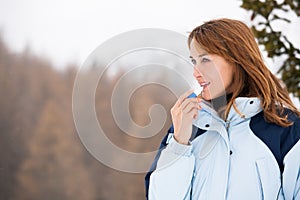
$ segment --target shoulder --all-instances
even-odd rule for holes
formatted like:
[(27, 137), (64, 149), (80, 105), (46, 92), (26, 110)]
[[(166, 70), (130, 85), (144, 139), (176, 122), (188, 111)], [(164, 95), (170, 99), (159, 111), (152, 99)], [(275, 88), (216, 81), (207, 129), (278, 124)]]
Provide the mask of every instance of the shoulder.
[(287, 154), (295, 145), (299, 141), (300, 137), (300, 118), (294, 113), (290, 109), (285, 109), (285, 113), (288, 115), (288, 119), (294, 124), (288, 127), (283, 127), (276, 124), (265, 121), (263, 112), (261, 112), (252, 117), (250, 123), (250, 127), (253, 133), (261, 140), (265, 143), (272, 152), (276, 159), (279, 165), (281, 170), (283, 170), (283, 159)]
[(287, 127), (283, 127), (273, 123), (270, 123), (265, 120), (263, 111), (257, 114), (251, 118), (250, 125), (251, 129), (259, 136), (267, 139), (267, 138), (275, 136), (271, 133), (278, 133), (276, 134), (279, 139), (279, 136), (281, 140), (286, 140), (288, 137), (290, 142), (292, 141), (297, 142), (300, 138), (300, 119), (295, 113), (288, 109), (285, 109), (285, 114), (289, 115), (288, 116), (289, 122), (290, 120), (293, 124), (292, 125)]

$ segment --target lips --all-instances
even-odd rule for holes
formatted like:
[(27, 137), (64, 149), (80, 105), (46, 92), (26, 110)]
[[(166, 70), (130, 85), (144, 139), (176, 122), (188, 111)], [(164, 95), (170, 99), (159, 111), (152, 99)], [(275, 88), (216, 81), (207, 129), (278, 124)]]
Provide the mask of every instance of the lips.
[(200, 86), (204, 88), (205, 87), (206, 87), (211, 83), (209, 82), (199, 82)]

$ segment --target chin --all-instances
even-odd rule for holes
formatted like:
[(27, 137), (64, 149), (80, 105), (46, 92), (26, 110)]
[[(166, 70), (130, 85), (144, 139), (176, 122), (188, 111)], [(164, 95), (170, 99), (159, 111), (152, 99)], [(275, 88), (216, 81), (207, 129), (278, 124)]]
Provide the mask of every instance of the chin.
[(201, 96), (203, 99), (208, 101), (212, 99), (210, 94), (208, 93), (204, 93), (204, 91), (201, 95)]

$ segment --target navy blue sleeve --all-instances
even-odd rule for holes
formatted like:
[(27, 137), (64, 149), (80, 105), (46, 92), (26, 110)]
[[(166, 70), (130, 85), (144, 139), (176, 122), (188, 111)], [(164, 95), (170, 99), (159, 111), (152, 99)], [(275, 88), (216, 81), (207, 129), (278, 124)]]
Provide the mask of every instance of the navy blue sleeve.
[(276, 159), (282, 174), (284, 167), (283, 160), (286, 155), (299, 140), (300, 138), (300, 118), (290, 111), (291, 110), (286, 109), (284, 113), (288, 114), (288, 119), (293, 122), (293, 125), (286, 127), (282, 127), (273, 123), (270, 123), (265, 121), (263, 112), (258, 113), (258, 114), (251, 118), (250, 127), (253, 133), (266, 144), (273, 154)]

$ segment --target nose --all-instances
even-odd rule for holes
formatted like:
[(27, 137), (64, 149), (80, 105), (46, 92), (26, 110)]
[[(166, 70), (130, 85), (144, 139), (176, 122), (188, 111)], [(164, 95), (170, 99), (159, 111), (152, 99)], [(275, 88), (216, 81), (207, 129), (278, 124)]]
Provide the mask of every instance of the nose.
[(202, 77), (203, 77), (203, 74), (200, 72), (199, 67), (198, 69), (195, 65), (194, 67), (193, 75), (196, 79)]

